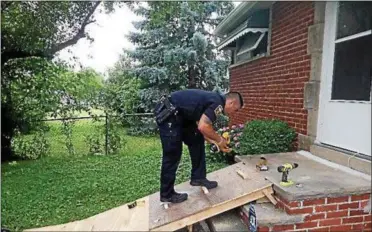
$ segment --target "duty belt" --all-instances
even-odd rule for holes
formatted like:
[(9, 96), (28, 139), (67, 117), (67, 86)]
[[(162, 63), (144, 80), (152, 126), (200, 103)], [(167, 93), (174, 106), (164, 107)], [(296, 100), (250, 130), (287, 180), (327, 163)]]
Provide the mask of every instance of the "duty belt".
[(177, 110), (176, 108), (170, 101), (168, 96), (162, 96), (155, 110), (155, 115), (157, 123), (160, 124), (169, 118), (170, 116), (175, 115), (179, 112)]

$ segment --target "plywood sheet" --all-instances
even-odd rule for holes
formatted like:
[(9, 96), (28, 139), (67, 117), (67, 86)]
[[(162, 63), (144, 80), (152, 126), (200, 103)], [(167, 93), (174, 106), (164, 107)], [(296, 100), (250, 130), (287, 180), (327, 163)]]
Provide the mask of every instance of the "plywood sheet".
[(64, 224), (33, 229), (25, 230), (26, 231), (149, 231), (149, 200), (148, 196), (138, 200), (138, 202), (143, 202), (135, 207), (136, 208), (129, 209), (126, 204), (116, 208), (109, 210), (86, 219), (72, 222)]
[[(175, 230), (188, 225), (184, 223), (194, 223), (204, 219), (195, 217), (195, 215), (206, 218), (210, 217), (251, 201), (264, 197), (262, 190), (272, 191), (271, 187), (271, 183), (263, 178), (262, 174), (253, 169), (248, 167), (242, 163), (238, 163), (209, 174), (207, 178), (211, 180), (216, 180), (220, 185), (216, 188), (211, 190), (207, 195), (202, 192), (200, 187), (195, 187), (186, 182), (176, 186), (176, 191), (189, 193), (189, 197), (187, 201), (179, 204), (172, 204), (166, 211), (159, 203), (159, 193), (154, 194), (149, 196), (150, 206), (150, 230)], [(247, 178), (243, 179), (236, 171), (241, 170)], [(202, 213), (204, 210), (209, 212)]]

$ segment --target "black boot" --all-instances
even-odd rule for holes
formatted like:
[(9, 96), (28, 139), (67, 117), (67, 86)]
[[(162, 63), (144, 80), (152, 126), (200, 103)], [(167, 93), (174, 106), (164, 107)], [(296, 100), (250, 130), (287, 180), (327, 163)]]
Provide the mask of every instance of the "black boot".
[(179, 203), (183, 202), (183, 201), (187, 200), (188, 196), (188, 194), (186, 193), (179, 193), (175, 192), (169, 197), (161, 197), (160, 200), (162, 202)]
[(206, 179), (201, 179), (197, 180), (191, 180), (190, 184), (193, 186), (203, 186), (207, 188), (208, 189), (212, 189), (217, 187), (218, 185), (219, 184), (215, 181), (210, 181)]

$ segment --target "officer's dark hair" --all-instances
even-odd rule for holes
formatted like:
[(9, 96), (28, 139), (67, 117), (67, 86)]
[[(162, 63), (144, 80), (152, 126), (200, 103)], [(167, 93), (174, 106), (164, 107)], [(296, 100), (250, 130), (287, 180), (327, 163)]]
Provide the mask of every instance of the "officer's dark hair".
[(226, 94), (226, 97), (229, 98), (234, 98), (238, 99), (240, 104), (240, 108), (242, 108), (244, 104), (243, 98), (242, 97), (240, 93), (238, 92), (230, 92)]

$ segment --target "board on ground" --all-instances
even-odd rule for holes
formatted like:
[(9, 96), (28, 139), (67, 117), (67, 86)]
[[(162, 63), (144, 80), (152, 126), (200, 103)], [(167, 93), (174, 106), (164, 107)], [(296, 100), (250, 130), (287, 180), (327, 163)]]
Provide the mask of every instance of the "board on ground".
[(86, 219), (75, 221), (63, 224), (50, 226), (40, 228), (25, 230), (26, 231), (149, 231), (149, 223), (148, 219), (149, 211), (149, 200), (148, 196), (137, 200), (138, 204), (135, 208), (129, 209), (127, 204), (117, 207), (93, 216)]
[[(130, 210), (127, 204), (121, 206), (96, 215), (89, 218), (64, 224), (34, 229), (27, 231), (174, 231), (194, 224), (224, 212), (264, 197), (268, 194), (272, 194), (272, 183), (266, 180), (262, 174), (255, 169), (248, 166), (241, 162), (208, 174), (207, 179), (218, 181), (218, 187), (209, 191), (207, 195), (199, 187), (195, 187), (186, 182), (176, 186), (176, 191), (189, 193), (188, 201), (177, 204), (171, 204), (168, 209), (164, 209), (159, 200), (159, 192), (145, 197), (138, 200), (138, 202), (143, 202)], [(244, 178), (238, 174), (239, 169), (244, 174)]]

